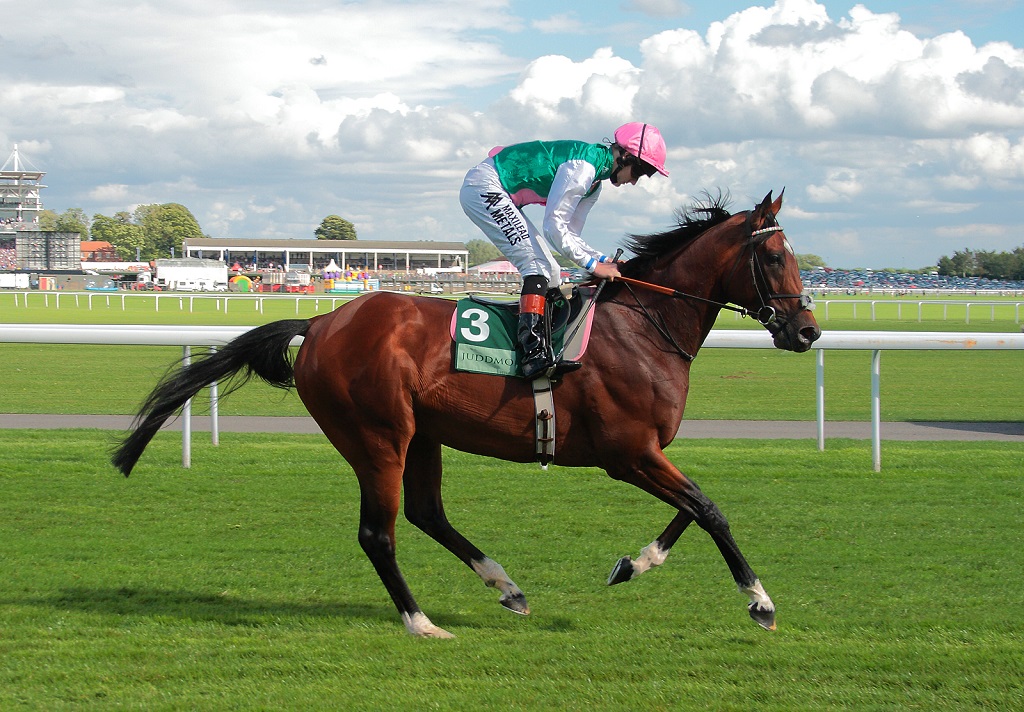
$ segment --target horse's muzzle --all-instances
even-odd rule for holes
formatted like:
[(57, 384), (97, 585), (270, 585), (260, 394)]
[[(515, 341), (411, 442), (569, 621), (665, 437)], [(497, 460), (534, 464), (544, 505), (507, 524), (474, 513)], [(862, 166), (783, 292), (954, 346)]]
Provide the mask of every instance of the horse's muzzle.
[(810, 349), (812, 344), (821, 336), (821, 331), (812, 314), (809, 310), (802, 310), (789, 318), (784, 319), (780, 318), (767, 327), (773, 336), (773, 342), (776, 348), (802, 353)]

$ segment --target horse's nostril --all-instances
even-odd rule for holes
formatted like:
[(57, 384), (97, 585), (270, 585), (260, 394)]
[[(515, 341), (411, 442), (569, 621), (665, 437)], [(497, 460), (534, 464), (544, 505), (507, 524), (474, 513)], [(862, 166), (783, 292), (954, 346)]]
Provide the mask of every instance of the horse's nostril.
[(803, 328), (799, 331), (800, 337), (808, 343), (812, 343), (820, 337), (821, 333), (820, 328), (813, 326), (808, 326)]

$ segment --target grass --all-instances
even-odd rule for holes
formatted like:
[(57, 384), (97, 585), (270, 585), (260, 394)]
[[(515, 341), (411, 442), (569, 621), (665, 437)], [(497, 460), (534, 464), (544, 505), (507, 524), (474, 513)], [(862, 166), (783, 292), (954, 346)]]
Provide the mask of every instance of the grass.
[[(1024, 560), (1013, 532), (1021, 529), (1021, 443), (883, 443), (884, 475), (871, 473), (870, 443), (833, 439), (821, 454), (812, 441), (681, 441), (668, 451), (721, 507), (748, 558), (779, 607), (779, 632), (768, 635), (751, 622), (713, 543), (692, 526), (662, 568), (612, 589), (603, 584), (614, 561), (647, 545), (672, 517), (667, 506), (594, 470), (539, 469), (446, 451), (446, 510), (459, 529), (503, 565), (526, 593), (534, 613), (525, 619), (508, 614), (468, 569), (403, 520), (398, 526), (400, 564), (431, 620), (459, 636), (452, 642), (408, 638), (381, 584), (356, 543), (358, 493), (351, 471), (321, 436), (222, 434), (220, 448), (195, 438), (191, 470), (180, 469), (180, 436), (161, 432), (128, 481), (116, 475), (106, 460), (112, 434), (89, 430), (0, 432), (0, 565), (5, 584), (0, 600), (0, 709), (395, 709), (764, 709), (1012, 709), (1024, 706), (1024, 649), (1017, 620), (1024, 598), (1015, 582)], [(130, 413), (180, 351), (173, 348), (0, 344), (5, 367), (0, 403), (2, 412)], [(886, 352), (882, 357), (882, 418), (889, 420), (1019, 420), (1024, 395), (1019, 352)], [(781, 352), (707, 349), (694, 364), (687, 418), (813, 419), (814, 358)], [(257, 324), (295, 316), (295, 301), (266, 301), (263, 314), (250, 307), (187, 312), (188, 298), (126, 309), (55, 305), (13, 309), (12, 295), (0, 293), (0, 320), (25, 322)], [(829, 352), (825, 357), (828, 418), (868, 420), (869, 352)], [(1013, 314), (1000, 307), (993, 322), (934, 321), (914, 321), (832, 318), (825, 329), (1018, 331)], [(221, 405), (223, 414), (303, 415), (297, 397), (252, 384)], [(756, 328), (729, 315), (720, 328)]]
[[(181, 356), (179, 348), (147, 347), (0, 344), (0, 356), (7, 365), (0, 397), (0, 413), (30, 413), (130, 414), (171, 363)], [(882, 416), (884, 420), (989, 421), (1020, 421), (1024, 390), (1020, 351), (886, 351), (882, 357)], [(692, 419), (755, 419), (814, 420), (815, 363), (813, 355), (761, 350), (704, 349), (694, 364), (686, 417)], [(111, 307), (106, 307), (107, 295), (93, 295), (93, 309), (89, 311), (87, 294), (80, 296), (76, 307), (73, 294), (64, 294), (58, 311), (54, 293), (46, 307), (43, 294), (32, 293), (28, 307), (14, 305), (14, 293), (0, 293), (0, 318), (7, 322), (62, 323), (260, 324), (296, 315), (295, 299), (265, 299), (262, 313), (255, 309), (255, 301), (234, 300), (226, 315), (213, 298), (194, 298), (189, 312), (190, 297), (164, 297), (160, 311), (156, 311), (154, 297), (133, 295), (125, 300), (126, 311), (120, 311), (120, 295), (110, 295)], [(1017, 331), (1013, 299), (1004, 298), (1005, 305), (997, 308), (994, 321), (983, 321), (976, 313), (968, 325), (951, 305), (948, 320), (941, 320), (941, 307), (929, 305), (923, 323), (916, 322), (916, 299), (907, 302), (906, 319), (896, 320), (896, 305), (878, 305), (878, 320), (835, 318), (820, 323), (824, 329), (844, 330), (859, 329), (976, 331)], [(867, 421), (870, 417), (870, 351), (831, 351), (826, 354), (826, 419)], [(254, 383), (222, 404), (221, 414), (306, 415), (297, 397)], [(731, 313), (721, 315), (719, 328), (761, 328), (751, 319), (736, 320)], [(299, 301), (299, 316), (313, 316), (316, 301)], [(321, 298), (320, 313), (328, 311), (332, 300)], [(204, 410), (200, 399), (195, 412)], [(830, 313), (841, 313), (838, 305)]]
[(527, 594), (534, 614), (524, 619), (507, 613), (469, 570), (405, 521), (398, 523), (399, 562), (430, 618), (459, 636), (451, 642), (408, 638), (378, 579), (355, 541), (359, 498), (351, 471), (320, 437), (223, 434), (220, 448), (196, 442), (191, 470), (180, 469), (177, 436), (160, 433), (129, 480), (117, 476), (105, 460), (110, 435), (96, 431), (0, 431), (0, 449), (19, 456), (0, 461), (0, 533), (5, 587), (0, 597), (0, 708), (49, 709), (595, 709), (1012, 709), (1024, 706), (1024, 648), (1018, 621), (1024, 598), (1016, 579), (1024, 561), (1015, 532), (1020, 530), (1022, 445), (1015, 443), (885, 443), (885, 475), (868, 472), (868, 443), (836, 440), (821, 454), (811, 441), (685, 441), (668, 451), (720, 506), (745, 553), (779, 607), (779, 632), (769, 635), (751, 622), (714, 545), (696, 526), (687, 531), (663, 567), (610, 589), (603, 582), (615, 560), (648, 544), (672, 517), (668, 507), (593, 470), (540, 469), (445, 451), (447, 512), (464, 533), (503, 565)]

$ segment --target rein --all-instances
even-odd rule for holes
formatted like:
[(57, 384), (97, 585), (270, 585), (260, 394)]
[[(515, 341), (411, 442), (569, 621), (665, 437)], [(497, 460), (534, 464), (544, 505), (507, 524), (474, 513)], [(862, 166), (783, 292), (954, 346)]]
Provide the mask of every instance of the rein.
[[(739, 313), (744, 317), (749, 316), (756, 318), (759, 322), (766, 326), (775, 319), (775, 310), (771, 307), (763, 307), (754, 312), (746, 308), (712, 300), (683, 292), (667, 287), (631, 278), (621, 276), (615, 279), (629, 285), (677, 298), (698, 301)], [(768, 316), (766, 310), (770, 310), (770, 316)], [(768, 320), (761, 319), (764, 315)]]
[[(648, 319), (658, 331), (676, 350), (685, 360), (692, 361), (695, 357), (687, 353), (678, 345), (665, 326), (654, 318), (632, 290), (633, 286), (676, 298), (697, 301), (738, 313), (744, 317), (750, 316), (767, 328), (777, 320), (777, 309), (768, 305), (769, 301), (779, 299), (797, 299), (802, 309), (813, 310), (814, 302), (810, 296), (802, 294), (781, 294), (772, 292), (769, 288), (766, 295), (762, 290), (762, 283), (767, 287), (768, 283), (760, 263), (756, 258), (756, 252), (752, 246), (749, 264), (753, 282), (762, 306), (755, 311), (744, 307), (716, 301), (663, 286), (627, 277), (619, 276), (617, 280), (625, 283)], [(784, 230), (779, 224), (752, 231), (751, 238), (766, 234)]]

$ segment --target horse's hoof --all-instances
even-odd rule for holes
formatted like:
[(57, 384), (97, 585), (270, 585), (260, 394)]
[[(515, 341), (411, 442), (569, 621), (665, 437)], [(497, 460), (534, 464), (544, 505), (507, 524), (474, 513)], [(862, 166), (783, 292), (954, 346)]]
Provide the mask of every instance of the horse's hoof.
[(499, 601), (501, 605), (511, 612), (521, 615), (529, 615), (530, 611), (528, 604), (524, 595), (521, 592), (507, 597), (502, 597)]
[(403, 621), (408, 632), (415, 637), (447, 639), (456, 637), (447, 631), (435, 625), (421, 612), (416, 612), (412, 614), (405, 613), (401, 614)]
[(607, 581), (607, 585), (613, 585), (630, 580), (634, 574), (634, 567), (631, 557), (625, 556), (620, 559), (615, 565)]
[(760, 626), (765, 630), (776, 631), (775, 610), (763, 610), (754, 602), (748, 603), (748, 611), (751, 618)]

